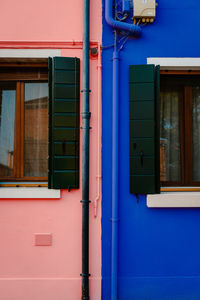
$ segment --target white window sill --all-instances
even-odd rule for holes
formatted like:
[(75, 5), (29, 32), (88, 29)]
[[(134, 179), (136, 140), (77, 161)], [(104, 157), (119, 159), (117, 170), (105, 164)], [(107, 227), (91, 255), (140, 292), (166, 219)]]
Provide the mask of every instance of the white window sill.
[(0, 189), (0, 199), (60, 199), (61, 195), (60, 190), (57, 190), (49, 189), (45, 187), (35, 188), (37, 187), (19, 187), (17, 188), (13, 187), (9, 188), (3, 187), (1, 188)]
[(147, 195), (147, 207), (152, 208), (196, 208), (200, 207), (200, 192), (164, 192), (160, 194), (151, 195)]

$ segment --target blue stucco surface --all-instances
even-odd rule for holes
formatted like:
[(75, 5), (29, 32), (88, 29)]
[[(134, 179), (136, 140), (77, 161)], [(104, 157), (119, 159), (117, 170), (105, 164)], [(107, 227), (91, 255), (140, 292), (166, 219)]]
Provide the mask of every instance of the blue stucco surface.
[[(200, 57), (200, 40), (199, 36), (200, 22), (200, 2), (196, 0), (175, 0), (158, 0), (157, 15), (155, 22), (151, 25), (142, 27), (142, 36), (138, 39), (130, 38), (124, 46), (120, 54), (120, 98), (119, 151), (120, 155), (119, 160), (119, 246), (118, 290), (119, 300), (178, 300), (196, 300), (200, 299), (200, 209), (147, 209), (145, 196), (140, 196), (138, 204), (134, 195), (129, 193), (129, 121), (128, 66), (135, 64), (146, 64), (147, 57)], [(102, 292), (102, 300), (110, 300), (111, 247), (111, 196), (112, 118), (112, 47), (103, 49), (102, 58), (103, 67), (102, 72), (102, 178)], [(103, 46), (113, 44), (113, 30), (106, 24), (103, 10)]]

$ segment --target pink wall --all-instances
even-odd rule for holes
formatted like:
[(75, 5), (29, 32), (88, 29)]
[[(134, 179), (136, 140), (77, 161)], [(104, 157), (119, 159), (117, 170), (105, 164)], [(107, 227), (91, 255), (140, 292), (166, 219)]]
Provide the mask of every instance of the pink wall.
[[(72, 39), (77, 40), (82, 40), (82, 1), (76, 0), (68, 1), (70, 0), (36, 0), (32, 1), (18, 0), (1, 0), (0, 23), (0, 39), (5, 41), (16, 40), (21, 40), (25, 41), (30, 40), (38, 40), (45, 41), (49, 40), (58, 41), (64, 41)], [(91, 2), (91, 40), (101, 40), (101, 27), (102, 23), (101, 18), (101, 2), (96, 0)]]
[[(61, 200), (0, 200), (0, 238), (1, 242), (0, 259), (0, 300), (21, 300), (26, 299), (37, 300), (76, 300), (81, 298), (81, 215), (81, 188), (70, 192), (62, 191)], [(80, 42), (77, 47), (76, 41), (82, 41), (82, 0), (66, 0), (36, 0), (32, 2), (24, 0), (2, 0), (1, 4), (0, 17), (0, 48), (60, 48), (62, 56), (77, 56), (82, 60), (82, 46)], [(91, 118), (90, 161), (90, 197), (91, 201), (90, 210), (90, 298), (96, 300), (101, 299), (101, 231), (100, 227), (101, 213), (100, 200), (101, 196), (100, 183), (100, 152), (101, 122), (100, 117), (101, 97), (101, 62), (100, 55), (92, 60), (90, 65), (91, 77), (90, 87), (92, 91), (90, 100)], [(100, 50), (101, 34), (101, 10), (100, 1), (94, 0), (91, 4), (91, 38)], [(34, 246), (34, 233), (52, 233), (52, 246)], [(74, 46), (68, 42), (75, 40)], [(99, 203), (95, 211), (95, 202)], [(49, 41), (48, 45), (42, 42)]]

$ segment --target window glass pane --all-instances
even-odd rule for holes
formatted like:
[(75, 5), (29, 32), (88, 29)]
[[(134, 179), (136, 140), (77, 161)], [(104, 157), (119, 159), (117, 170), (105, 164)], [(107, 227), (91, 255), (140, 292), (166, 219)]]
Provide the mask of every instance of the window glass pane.
[(25, 129), (24, 152), (24, 175), (29, 177), (32, 176), (47, 176), (48, 166), (47, 167), (48, 147), (48, 83), (25, 83), (25, 97), (24, 101), (25, 109)]
[(164, 89), (164, 87), (161, 91), (160, 100), (161, 100), (160, 107), (161, 108), (160, 113), (160, 157), (161, 161), (160, 166), (160, 181), (181, 181), (180, 164), (180, 147), (179, 124), (179, 92), (175, 88), (171, 88)]
[(193, 160), (193, 180), (196, 181), (200, 181), (200, 86), (195, 86), (197, 87), (192, 87), (192, 95), (193, 113), (193, 117), (192, 121), (193, 125), (193, 150), (192, 156)]
[(15, 112), (16, 90), (16, 84), (14, 83), (0, 82), (0, 177), (6, 177), (13, 176), (14, 160), (14, 137), (15, 117)]

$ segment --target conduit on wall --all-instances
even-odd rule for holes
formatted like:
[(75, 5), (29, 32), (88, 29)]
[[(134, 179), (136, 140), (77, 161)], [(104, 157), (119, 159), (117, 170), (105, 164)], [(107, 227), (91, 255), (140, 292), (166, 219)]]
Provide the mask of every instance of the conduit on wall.
[(82, 201), (81, 199), (82, 205), (82, 275), (82, 300), (89, 300), (89, 202), (90, 204), (89, 197), (89, 132), (90, 126), (89, 97), (89, 41), (89, 24), (90, 26), (89, 17), (89, 10), (90, 12), (89, 0), (83, 0), (83, 65), (82, 76), (83, 84), (82, 93), (83, 97), (82, 110), (81, 116), (82, 114)]
[(97, 118), (98, 118), (97, 138), (98, 151), (97, 154), (97, 173), (96, 177), (97, 181), (97, 194), (93, 202), (94, 202), (94, 216), (96, 219), (97, 215), (98, 201), (100, 200), (101, 180), (101, 67), (102, 69), (101, 60), (101, 47), (99, 42), (98, 47), (98, 61), (97, 65), (98, 81), (98, 89), (97, 87), (98, 93), (97, 97), (98, 107), (98, 114)]

